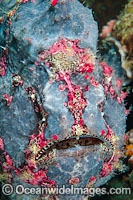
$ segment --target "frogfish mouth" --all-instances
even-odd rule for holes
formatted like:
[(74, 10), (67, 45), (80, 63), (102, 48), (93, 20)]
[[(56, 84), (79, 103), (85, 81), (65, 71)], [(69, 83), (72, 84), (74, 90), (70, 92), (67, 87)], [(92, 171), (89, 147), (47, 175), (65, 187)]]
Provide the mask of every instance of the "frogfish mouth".
[(88, 153), (96, 151), (99, 151), (100, 154), (99, 154), (102, 159), (107, 162), (108, 161), (111, 159), (113, 152), (113, 146), (111, 142), (105, 137), (101, 136), (89, 135), (80, 135), (79, 137), (73, 136), (66, 138), (63, 140), (58, 140), (54, 142), (50, 143), (52, 142), (47, 143), (37, 154), (35, 157), (35, 159), (37, 162), (42, 160), (44, 163), (44, 160), (46, 165), (48, 160), (49, 161), (48, 164), (52, 163), (56, 160), (57, 161), (58, 160), (58, 156), (65, 157), (69, 156), (72, 157), (78, 157), (79, 155), (79, 158), (87, 156)]

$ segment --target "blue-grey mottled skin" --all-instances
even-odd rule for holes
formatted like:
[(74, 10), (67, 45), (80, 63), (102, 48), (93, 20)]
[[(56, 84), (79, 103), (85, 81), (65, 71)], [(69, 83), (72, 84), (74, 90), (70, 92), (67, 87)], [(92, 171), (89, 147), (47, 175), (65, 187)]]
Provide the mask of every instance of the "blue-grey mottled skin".
[(120, 53), (120, 47), (116, 46), (116, 45), (113, 40), (111, 42), (108, 38), (108, 40), (104, 39), (106, 40), (102, 40), (99, 47), (99, 54), (101, 55), (100, 60), (104, 60), (109, 65), (107, 66), (112, 66), (112, 69), (115, 70), (115, 73), (118, 78), (122, 80), (123, 80), (123, 83), (121, 84), (125, 85), (129, 83), (128, 79), (127, 78), (125, 70), (122, 68), (121, 63), (122, 55)]
[[(38, 67), (34, 63), (37, 59), (39, 53), (45, 49), (49, 49), (52, 44), (62, 38), (66, 38), (72, 40), (80, 39), (81, 41), (77, 44), (82, 48), (90, 48), (96, 54), (98, 32), (97, 23), (93, 20), (92, 11), (82, 6), (78, 1), (74, 0), (59, 1), (54, 8), (50, 3), (50, 1), (44, 0), (36, 0), (33, 3), (29, 2), (22, 4), (16, 12), (12, 20), (9, 31), (10, 34), (8, 44), (9, 49), (8, 66), (6, 73), (3, 77), (0, 77), (0, 95), (6, 94), (14, 96), (10, 106), (6, 106), (6, 102), (2, 101), (2, 96), (0, 96), (0, 135), (3, 139), (6, 151), (14, 161), (16, 167), (22, 165), (25, 159), (24, 156), (24, 152), (28, 145), (30, 135), (38, 131), (37, 130), (38, 120), (32, 104), (27, 95), (26, 88), (31, 86), (35, 88), (37, 97), (42, 103), (43, 107), (48, 114), (47, 127), (44, 133), (46, 139), (52, 138), (52, 135), (57, 135), (60, 139), (64, 139), (71, 131), (71, 126), (75, 123), (72, 115), (68, 108), (64, 107), (64, 102), (67, 101), (67, 91), (62, 92), (58, 90), (59, 83), (55, 82), (51, 85), (48, 83), (49, 77), (46, 67), (43, 63)], [(107, 97), (101, 84), (103, 76), (101, 67), (97, 65), (96, 69), (93, 73), (95, 80), (99, 82), (100, 87), (93, 87), (90, 82), (86, 80), (80, 75), (72, 75), (71, 79), (72, 83), (81, 86), (84, 92), (84, 97), (89, 96), (87, 101), (88, 105), (83, 114), (83, 118), (88, 129), (89, 130), (97, 135), (101, 135), (101, 129), (107, 131), (104, 121), (104, 118), (108, 125), (114, 130), (116, 135), (120, 138), (119, 145), (120, 147), (122, 143), (123, 134), (125, 130), (125, 118), (123, 104), (120, 105), (114, 98), (112, 101), (111, 96)], [(59, 159), (60, 168), (50, 165), (48, 168), (48, 177), (59, 184), (57, 185), (68, 184), (68, 179), (75, 175), (81, 180), (77, 185), (77, 187), (85, 187), (91, 177), (94, 176), (98, 177), (99, 173), (102, 168), (102, 164), (105, 160), (97, 161), (100, 153), (96, 150), (95, 152), (90, 152), (86, 160), (83, 158), (79, 158), (80, 167), (78, 164), (77, 168), (73, 169), (77, 162), (74, 157), (67, 157)], [(12, 88), (12, 74), (14, 73), (19, 74), (23, 81), (23, 86), (19, 86), (16, 88)], [(59, 199), (81, 199), (83, 198), (79, 195), (72, 196), (70, 195), (59, 196)], [(103, 109), (104, 115), (102, 116), (97, 105), (99, 101), (104, 102), (104, 107)], [(104, 184), (110, 177), (110, 175), (96, 183), (98, 186)], [(23, 183), (14, 175), (13, 184)], [(4, 24), (0, 24), (0, 35), (3, 37)], [(26, 200), (33, 199), (33, 196), (22, 196), (20, 199)], [(84, 88), (88, 85), (91, 89), (86, 92)], [(4, 38), (1, 38), (1, 45), (4, 45)], [(32, 39), (28, 42), (25, 38)], [(30, 70), (31, 66), (35, 71)], [(65, 93), (65, 97), (61, 96)], [(10, 199), (14, 198), (12, 195)]]

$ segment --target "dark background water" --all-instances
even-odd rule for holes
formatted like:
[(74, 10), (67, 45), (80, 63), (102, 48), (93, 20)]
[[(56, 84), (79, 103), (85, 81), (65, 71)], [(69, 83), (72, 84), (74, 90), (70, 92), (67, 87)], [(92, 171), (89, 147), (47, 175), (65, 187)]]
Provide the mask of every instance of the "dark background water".
[(118, 0), (120, 1), (116, 0), (80, 0), (81, 3), (83, 3), (83, 5), (92, 9), (93, 11), (94, 17), (97, 22), (98, 22), (99, 32), (100, 32), (102, 28), (108, 21), (112, 19), (116, 19), (117, 15), (119, 15), (121, 11), (122, 11), (125, 6), (126, 3), (128, 3), (128, 0)]

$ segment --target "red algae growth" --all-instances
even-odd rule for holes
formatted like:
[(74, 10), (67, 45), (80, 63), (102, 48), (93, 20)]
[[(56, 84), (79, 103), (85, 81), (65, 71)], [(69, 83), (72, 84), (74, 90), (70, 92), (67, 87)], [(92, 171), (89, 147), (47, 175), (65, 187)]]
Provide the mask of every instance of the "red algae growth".
[(51, 3), (54, 7), (57, 3), (59, 1), (57, 0), (52, 0)]
[(6, 62), (6, 57), (4, 56), (3, 55), (0, 59), (0, 75), (3, 76), (6, 74), (7, 65)]

